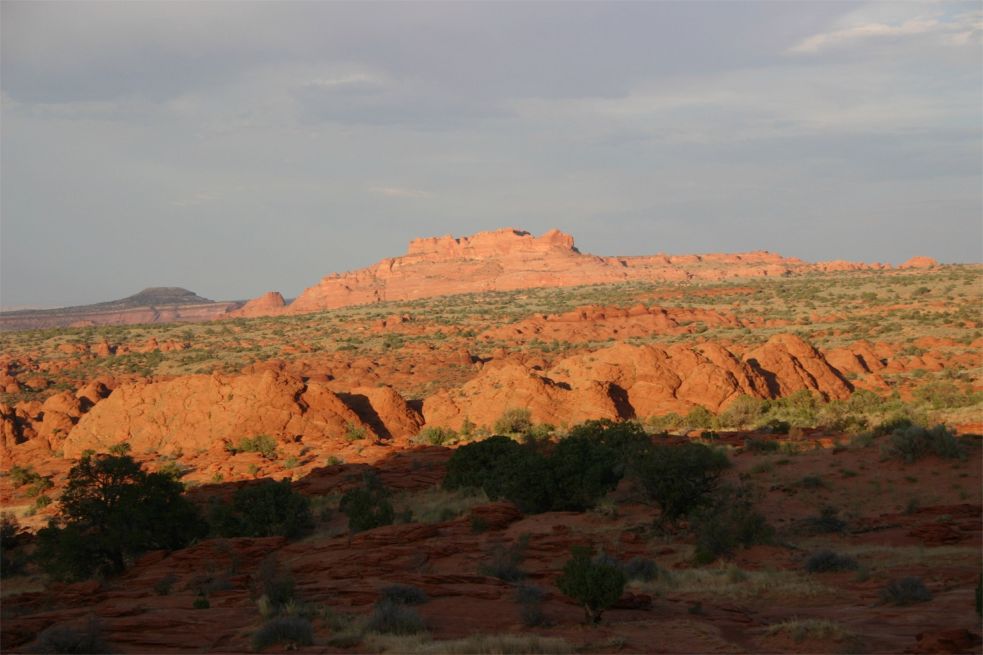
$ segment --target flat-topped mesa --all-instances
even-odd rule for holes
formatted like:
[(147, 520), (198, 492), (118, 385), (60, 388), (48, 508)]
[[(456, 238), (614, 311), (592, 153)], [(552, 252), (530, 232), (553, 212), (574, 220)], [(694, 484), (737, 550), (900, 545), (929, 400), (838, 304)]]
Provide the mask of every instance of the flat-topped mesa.
[[(779, 277), (830, 269), (767, 251), (728, 253), (618, 257), (600, 257), (580, 252), (574, 245), (573, 236), (554, 229), (538, 237), (519, 229), (507, 228), (463, 237), (444, 236), (416, 239), (411, 242), (406, 255), (382, 260), (376, 264), (359, 270), (329, 275), (299, 295), (297, 299), (283, 310), (271, 309), (271, 312), (295, 314), (384, 301), (402, 301), (454, 294), (643, 281), (723, 280), (736, 278)], [(859, 270), (884, 267), (859, 264), (838, 263), (835, 270)]]
[(572, 236), (555, 229), (537, 237), (526, 231), (510, 228), (477, 233), (469, 237), (456, 238), (450, 235), (415, 239), (410, 242), (406, 257), (411, 258), (451, 259), (458, 258), (481, 258), (500, 257), (518, 254), (558, 254), (567, 253), (580, 254), (574, 246), (574, 240)]

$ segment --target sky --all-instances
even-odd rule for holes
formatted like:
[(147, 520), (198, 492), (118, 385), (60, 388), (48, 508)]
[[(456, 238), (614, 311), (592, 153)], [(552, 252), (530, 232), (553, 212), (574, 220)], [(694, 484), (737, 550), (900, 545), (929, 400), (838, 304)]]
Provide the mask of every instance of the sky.
[(983, 4), (931, 2), (513, 2), (401, 3), (287, 2), (3, 2), (0, 17), (0, 306), (81, 304), (123, 297), (149, 286), (183, 286), (213, 299), (245, 299), (273, 289), (291, 298), (329, 273), (359, 268), (404, 252), (411, 238), (515, 227), (539, 234), (555, 227), (573, 234), (581, 251), (604, 255), (769, 250), (810, 260), (839, 259), (899, 263), (916, 254), (954, 263), (983, 261)]

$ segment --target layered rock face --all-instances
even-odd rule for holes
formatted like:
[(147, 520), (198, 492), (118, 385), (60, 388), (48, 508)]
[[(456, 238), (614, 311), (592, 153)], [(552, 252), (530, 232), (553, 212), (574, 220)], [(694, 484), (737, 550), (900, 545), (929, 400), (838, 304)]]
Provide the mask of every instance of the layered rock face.
[(389, 300), (408, 300), (449, 294), (512, 290), (526, 288), (612, 283), (636, 280), (657, 281), (702, 279), (715, 280), (744, 277), (777, 277), (813, 271), (880, 268), (885, 266), (839, 262), (829, 265), (811, 264), (765, 251), (737, 254), (625, 257), (602, 257), (581, 253), (575, 246), (571, 236), (555, 229), (537, 238), (527, 232), (510, 228), (458, 238), (447, 236), (413, 240), (405, 256), (385, 260), (365, 269), (325, 277), (316, 285), (305, 290), (287, 309), (287, 313), (300, 313)]
[(784, 334), (772, 337), (767, 343), (741, 357), (717, 343), (677, 344), (666, 348), (620, 343), (607, 348), (562, 359), (547, 371), (532, 370), (517, 364), (487, 366), (479, 375), (458, 389), (440, 392), (426, 399), (423, 410), (428, 425), (448, 426), (457, 429), (467, 420), (479, 425), (491, 425), (505, 410), (515, 407), (528, 407), (535, 422), (572, 425), (587, 419), (607, 418), (611, 419), (656, 416), (673, 412), (684, 414), (699, 405), (717, 413), (741, 395), (763, 398), (783, 397), (805, 388), (829, 399), (846, 399), (853, 387), (816, 349), (795, 335)]
[(279, 439), (303, 436), (305, 442), (341, 438), (352, 425), (381, 436), (407, 437), (416, 433), (422, 421), (393, 390), (375, 389), (359, 395), (360, 402), (351, 407), (327, 387), (286, 373), (266, 371), (258, 374), (236, 376), (206, 375), (185, 376), (162, 382), (122, 385), (78, 420), (63, 444), (64, 457), (75, 458), (87, 449), (104, 450), (116, 443), (127, 441), (135, 453), (154, 452), (164, 454), (186, 451), (204, 451), (224, 448), (225, 443), (259, 435), (268, 435)]

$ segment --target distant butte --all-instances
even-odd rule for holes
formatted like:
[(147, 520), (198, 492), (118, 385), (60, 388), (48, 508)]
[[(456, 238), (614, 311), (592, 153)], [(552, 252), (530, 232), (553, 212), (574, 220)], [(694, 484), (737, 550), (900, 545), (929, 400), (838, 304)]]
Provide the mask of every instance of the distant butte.
[(554, 229), (538, 237), (522, 230), (507, 228), (464, 237), (442, 236), (412, 240), (405, 256), (386, 259), (365, 269), (329, 275), (299, 295), (295, 301), (282, 308), (271, 308), (270, 313), (303, 313), (368, 303), (409, 300), (451, 294), (640, 281), (724, 280), (732, 278), (781, 277), (817, 271), (871, 270), (889, 268), (882, 264), (868, 264), (839, 261), (813, 264), (765, 251), (733, 254), (663, 255), (620, 257), (602, 257), (580, 252), (575, 246), (573, 236)]

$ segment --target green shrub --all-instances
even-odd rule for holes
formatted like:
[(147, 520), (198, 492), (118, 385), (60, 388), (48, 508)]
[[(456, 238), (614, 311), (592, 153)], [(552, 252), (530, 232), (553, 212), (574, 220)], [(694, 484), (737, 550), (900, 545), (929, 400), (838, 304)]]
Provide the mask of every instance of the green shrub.
[(64, 580), (84, 579), (97, 572), (115, 574), (124, 570), (126, 559), (148, 550), (181, 548), (207, 532), (207, 526), (201, 519), (194, 505), (182, 496), (182, 485), (170, 477), (159, 473), (147, 473), (129, 456), (100, 455), (83, 457), (69, 472), (67, 484), (61, 498), (60, 515), (38, 532), (35, 559), (53, 578)]
[(897, 429), (893, 431), (888, 451), (891, 456), (901, 459), (907, 463), (911, 463), (926, 456), (933, 455), (944, 458), (959, 459), (964, 459), (966, 455), (956, 439), (955, 433), (940, 423), (931, 429), (915, 425)]
[(619, 459), (614, 450), (600, 441), (581, 435), (574, 435), (563, 440), (555, 447), (547, 460), (552, 480), (553, 496), (551, 506), (553, 510), (583, 511), (594, 506), (596, 500), (616, 487), (622, 476), (618, 471)]
[(210, 609), (210, 603), (207, 597), (203, 592), (199, 592), (199, 593), (193, 602), (192, 607), (194, 609)]
[(816, 534), (839, 533), (846, 531), (847, 523), (838, 517), (839, 511), (835, 507), (823, 507), (818, 517), (808, 517), (798, 522), (797, 526), (797, 530), (804, 534)]
[(622, 569), (628, 581), (637, 580), (647, 582), (656, 578), (659, 573), (659, 568), (655, 562), (649, 559), (636, 556), (627, 561), (622, 565)]
[(508, 437), (494, 436), (487, 439), (465, 445), (455, 450), (448, 462), (446, 475), (443, 484), (446, 489), (470, 488), (483, 489), (491, 500), (497, 500), (503, 496), (507, 470), (519, 459), (523, 458), (524, 454), (523, 446)]
[(528, 627), (546, 626), (549, 622), (542, 609), (542, 604), (545, 597), (545, 592), (538, 587), (526, 585), (519, 585), (516, 590), (516, 599), (519, 604), (520, 608), (519, 614), (523, 624)]
[(314, 526), (309, 499), (294, 491), (289, 480), (276, 481), (265, 479), (260, 482), (241, 487), (234, 495), (231, 509), (224, 505), (218, 505), (213, 509), (211, 520), (215, 531), (224, 537), (244, 536), (255, 537), (284, 536), (290, 539), (296, 539), (310, 532)]
[(805, 566), (806, 570), (811, 573), (830, 572), (835, 572), (851, 570), (856, 570), (860, 567), (856, 560), (848, 556), (843, 556), (829, 550), (821, 550), (811, 555), (807, 560)]
[(420, 444), (424, 444), (436, 446), (440, 446), (451, 443), (457, 440), (458, 436), (456, 432), (450, 428), (434, 426), (427, 426), (414, 438), (414, 442)]
[(735, 399), (718, 416), (718, 422), (721, 427), (734, 428), (744, 428), (758, 424), (766, 409), (766, 402), (760, 399), (749, 396), (743, 395)]
[(495, 544), (491, 549), (489, 561), (479, 566), (479, 574), (495, 577), (507, 582), (515, 582), (525, 577), (525, 572), (521, 570), (520, 565), (525, 557), (525, 551), (528, 545), (529, 535), (524, 533), (511, 547), (503, 544)]
[(730, 464), (726, 455), (701, 444), (689, 442), (681, 445), (655, 445), (646, 455), (634, 463), (633, 468), (648, 495), (660, 508), (663, 522), (674, 522), (707, 502), (718, 485), (721, 474)]
[(932, 599), (932, 595), (920, 577), (906, 577), (893, 580), (881, 591), (881, 600), (886, 603), (896, 605), (909, 605), (928, 601)]
[(532, 428), (531, 411), (526, 408), (511, 408), (504, 411), (502, 415), (497, 419), (494, 425), (494, 429), (496, 433), (507, 434), (524, 434)]
[(758, 439), (750, 438), (745, 440), (745, 448), (748, 452), (760, 454), (761, 453), (772, 453), (777, 452), (780, 448), (779, 442), (771, 439)]
[(295, 582), (290, 571), (280, 565), (279, 561), (275, 554), (271, 554), (264, 558), (259, 567), (254, 582), (254, 594), (265, 598), (269, 606), (277, 612), (294, 599)]
[(346, 431), (344, 437), (346, 441), (351, 442), (363, 440), (368, 437), (368, 432), (366, 428), (355, 424), (351, 422), (346, 422)]
[(268, 435), (260, 435), (250, 438), (241, 438), (237, 446), (232, 449), (232, 453), (247, 452), (255, 452), (260, 454), (265, 458), (269, 460), (273, 460), (277, 459), (277, 443), (274, 438)]
[(339, 506), (340, 511), (348, 517), (349, 530), (352, 534), (392, 524), (395, 517), (393, 507), (389, 500), (388, 492), (375, 476), (366, 476), (364, 486), (350, 490), (342, 496)]
[(22, 467), (18, 465), (13, 465), (8, 474), (11, 480), (12, 485), (17, 488), (29, 483), (33, 483), (39, 481), (42, 477), (30, 466), (26, 467)]
[(698, 563), (709, 563), (721, 557), (731, 556), (738, 547), (749, 547), (753, 545), (772, 542), (775, 532), (762, 515), (755, 511), (749, 490), (742, 488), (725, 488), (720, 491), (712, 504), (698, 511), (693, 518), (692, 527), (696, 537), (695, 558)]
[(715, 422), (715, 416), (705, 408), (701, 406), (696, 406), (687, 414), (684, 420), (684, 424), (691, 429), (708, 429), (712, 427)]
[(585, 609), (585, 620), (592, 624), (600, 622), (603, 611), (613, 605), (620, 598), (626, 583), (625, 575), (619, 567), (602, 562), (594, 562), (590, 548), (574, 547), (571, 558), (564, 566), (562, 575), (557, 581), (558, 588), (566, 595), (580, 602)]
[(396, 584), (385, 587), (380, 590), (380, 600), (387, 600), (393, 603), (408, 605), (412, 605), (423, 604), (429, 601), (427, 594), (421, 589), (411, 585)]
[(0, 577), (7, 577), (19, 574), (23, 571), (27, 561), (27, 557), (21, 550), (23, 535), (16, 517), (12, 513), (4, 512), (0, 516)]
[(253, 647), (255, 651), (261, 651), (274, 644), (286, 644), (289, 651), (301, 646), (313, 645), (313, 627), (308, 619), (298, 616), (277, 616), (268, 621), (253, 635)]
[(408, 635), (420, 633), (426, 629), (423, 621), (417, 612), (403, 604), (384, 599), (376, 603), (366, 625), (366, 629), (370, 632), (397, 635)]

